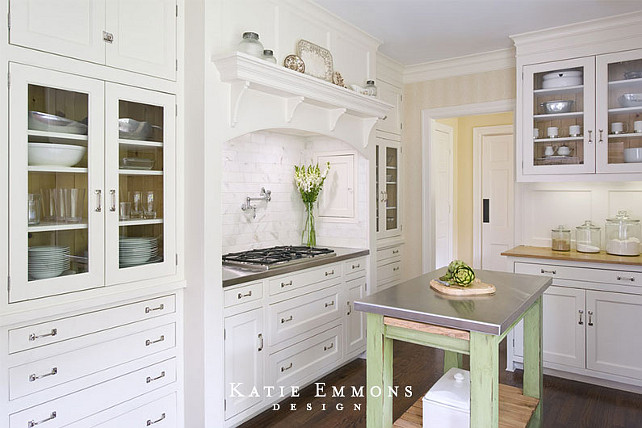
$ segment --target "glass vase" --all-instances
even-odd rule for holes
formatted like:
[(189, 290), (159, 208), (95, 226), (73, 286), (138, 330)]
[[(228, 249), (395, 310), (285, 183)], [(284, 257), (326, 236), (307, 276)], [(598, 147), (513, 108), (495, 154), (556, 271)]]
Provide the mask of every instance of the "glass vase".
[(302, 232), (302, 245), (310, 247), (316, 246), (316, 239), (315, 222), (313, 208), (314, 202), (306, 202), (306, 218), (305, 225)]

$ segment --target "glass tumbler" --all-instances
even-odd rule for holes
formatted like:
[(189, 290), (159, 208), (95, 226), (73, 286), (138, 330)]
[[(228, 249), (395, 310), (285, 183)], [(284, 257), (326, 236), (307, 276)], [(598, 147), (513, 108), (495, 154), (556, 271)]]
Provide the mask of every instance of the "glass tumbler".
[(147, 191), (144, 198), (143, 205), (144, 214), (144, 218), (149, 219), (155, 219), (156, 217), (155, 202), (156, 204), (154, 191)]
[(42, 210), (41, 201), (41, 194), (28, 194), (28, 225), (36, 225), (40, 223), (41, 219), (41, 208)]
[(131, 218), (143, 218), (143, 195), (142, 191), (134, 191), (130, 193), (131, 207)]

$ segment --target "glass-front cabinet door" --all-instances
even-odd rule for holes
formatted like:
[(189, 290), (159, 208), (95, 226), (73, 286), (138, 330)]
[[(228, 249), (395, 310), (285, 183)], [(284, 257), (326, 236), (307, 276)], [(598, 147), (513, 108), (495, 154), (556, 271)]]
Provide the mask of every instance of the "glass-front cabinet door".
[(399, 143), (391, 141), (387, 142), (380, 140), (380, 144), (377, 145), (375, 155), (375, 171), (376, 175), (375, 188), (377, 197), (376, 212), (376, 231), (379, 237), (388, 237), (397, 235), (401, 233), (400, 210), (399, 172), (400, 166), (400, 152)]
[(596, 62), (596, 113), (598, 133), (598, 148), (597, 172), (618, 172), (622, 173), (637, 172), (642, 172), (642, 50), (636, 50), (606, 55), (598, 56)]
[(100, 81), (17, 64), (10, 64), (10, 151), (9, 166), (10, 188), (9, 214), (10, 262), (10, 282), (9, 301), (13, 302), (76, 291), (104, 285), (103, 240), (104, 222), (102, 192), (104, 175), (103, 171), (104, 135), (103, 128), (104, 106), (103, 101), (104, 83)]
[(599, 139), (595, 127), (595, 58), (591, 57), (528, 66), (524, 66), (523, 97), (523, 167), (524, 174), (574, 174), (595, 172), (595, 143)]
[(106, 276), (108, 284), (136, 281), (171, 274), (175, 272), (175, 160), (175, 97), (171, 95), (114, 84), (106, 84), (106, 140), (106, 245)]

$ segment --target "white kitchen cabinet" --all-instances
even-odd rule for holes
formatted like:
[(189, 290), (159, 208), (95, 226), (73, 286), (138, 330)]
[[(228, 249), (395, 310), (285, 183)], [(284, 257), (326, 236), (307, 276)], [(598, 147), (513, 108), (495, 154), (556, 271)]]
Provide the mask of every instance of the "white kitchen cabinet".
[(365, 313), (354, 310), (354, 301), (363, 299), (366, 294), (366, 277), (350, 280), (346, 282), (347, 300), (347, 320), (345, 326), (346, 348), (346, 353), (351, 354), (361, 352), (365, 346), (365, 318)]
[(176, 79), (176, 51), (177, 45), (176, 32), (177, 4), (175, 0), (69, 0), (62, 2), (53, 2), (45, 0), (10, 0), (10, 43), (16, 45), (48, 52), (118, 68), (168, 79)]
[[(10, 89), (10, 199), (12, 203), (9, 215), (10, 237), (10, 278), (9, 303), (121, 283), (170, 275), (176, 270), (175, 169), (175, 103), (173, 95), (141, 90), (95, 80), (18, 64), (10, 64), (12, 83)], [(148, 123), (150, 135), (133, 139), (119, 134), (119, 121), (122, 117)], [(142, 213), (121, 217), (121, 203), (129, 203), (137, 190), (154, 202)], [(51, 164), (60, 163), (61, 155), (50, 151), (65, 152), (81, 150), (79, 157), (64, 166)], [(35, 149), (44, 152), (39, 161)], [(34, 200), (31, 212), (28, 207), (30, 199)], [(40, 213), (39, 221), (34, 215)]]
[(380, 291), (398, 284), (401, 280), (402, 276), (401, 268), (402, 250), (402, 244), (396, 244), (380, 248), (377, 251), (377, 291)]
[(399, 87), (380, 79), (376, 83), (377, 87), (378, 99), (394, 106), (394, 108), (387, 114), (385, 119), (381, 119), (377, 122), (376, 129), (385, 132), (393, 134), (400, 135), (402, 130), (402, 89)]
[[(225, 318), (224, 326), (225, 330), (225, 406), (225, 416), (226, 420), (261, 403), (264, 380), (264, 358), (263, 309), (259, 308), (243, 313)], [(254, 386), (259, 392), (259, 396), (249, 396)], [(231, 389), (235, 386), (236, 390)]]
[(319, 217), (330, 218), (355, 218), (355, 202), (356, 198), (355, 185), (356, 169), (355, 158), (355, 154), (349, 153), (337, 155), (317, 155), (317, 161), (322, 171), (329, 162), (330, 168), (319, 199)]
[(376, 217), (375, 221), (377, 238), (387, 238), (401, 235), (402, 228), (401, 219), (401, 190), (400, 186), (401, 180), (401, 147), (399, 142), (378, 137), (377, 140), (375, 159), (375, 180), (376, 202)]

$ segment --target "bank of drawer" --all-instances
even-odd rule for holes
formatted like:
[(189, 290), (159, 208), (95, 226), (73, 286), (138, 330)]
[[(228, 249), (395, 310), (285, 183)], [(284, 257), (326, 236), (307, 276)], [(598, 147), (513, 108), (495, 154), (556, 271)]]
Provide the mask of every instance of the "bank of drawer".
[(225, 308), (239, 304), (255, 301), (262, 298), (262, 282), (257, 282), (225, 291), (224, 292), (224, 300)]
[(625, 271), (605, 269), (601, 269), (574, 267), (545, 264), (515, 262), (515, 273), (552, 276), (553, 278), (591, 282), (632, 286), (642, 286), (642, 273), (638, 272)]
[(377, 260), (380, 261), (386, 260), (394, 258), (401, 258), (402, 254), (402, 250), (401, 246), (395, 246), (397, 247), (392, 247), (384, 249), (377, 250)]
[(91, 425), (92, 428), (145, 428), (150, 426), (154, 428), (177, 428), (177, 408), (176, 395), (172, 394), (150, 403), (105, 422), (97, 425)]
[(171, 295), (148, 300), (87, 313), (10, 330), (9, 331), (9, 354), (69, 339), (139, 321), (175, 312), (175, 296)]
[(308, 269), (302, 272), (282, 276), (269, 281), (269, 285), (270, 295), (274, 295), (286, 292), (298, 288), (323, 281), (330, 280), (341, 277), (341, 264), (335, 263), (316, 268)]
[(271, 305), (269, 308), (269, 323), (270, 333), (268, 337), (270, 345), (278, 343), (284, 340), (305, 332), (316, 327), (322, 326), (335, 319), (341, 316), (339, 309), (340, 304), (339, 300), (339, 286), (334, 286), (329, 288)]
[(397, 278), (401, 277), (401, 261), (394, 262), (379, 266), (377, 269), (377, 281), (379, 282), (391, 280)]
[(345, 274), (351, 276), (360, 276), (357, 274), (365, 272), (366, 266), (366, 258), (359, 258), (350, 260), (344, 262), (343, 266)]
[(89, 388), (68, 395), (13, 414), (9, 416), (10, 428), (25, 428), (30, 427), (59, 428), (80, 420), (105, 409), (176, 381), (176, 366), (175, 359), (169, 359)]
[(337, 326), (320, 334), (277, 352), (269, 356), (270, 384), (275, 385), (295, 385), (310, 373), (334, 362), (338, 361), (341, 357), (341, 327)]
[(9, 388), (11, 400), (107, 369), (175, 346), (176, 326), (172, 323), (120, 338), (18, 366), (9, 369)]

